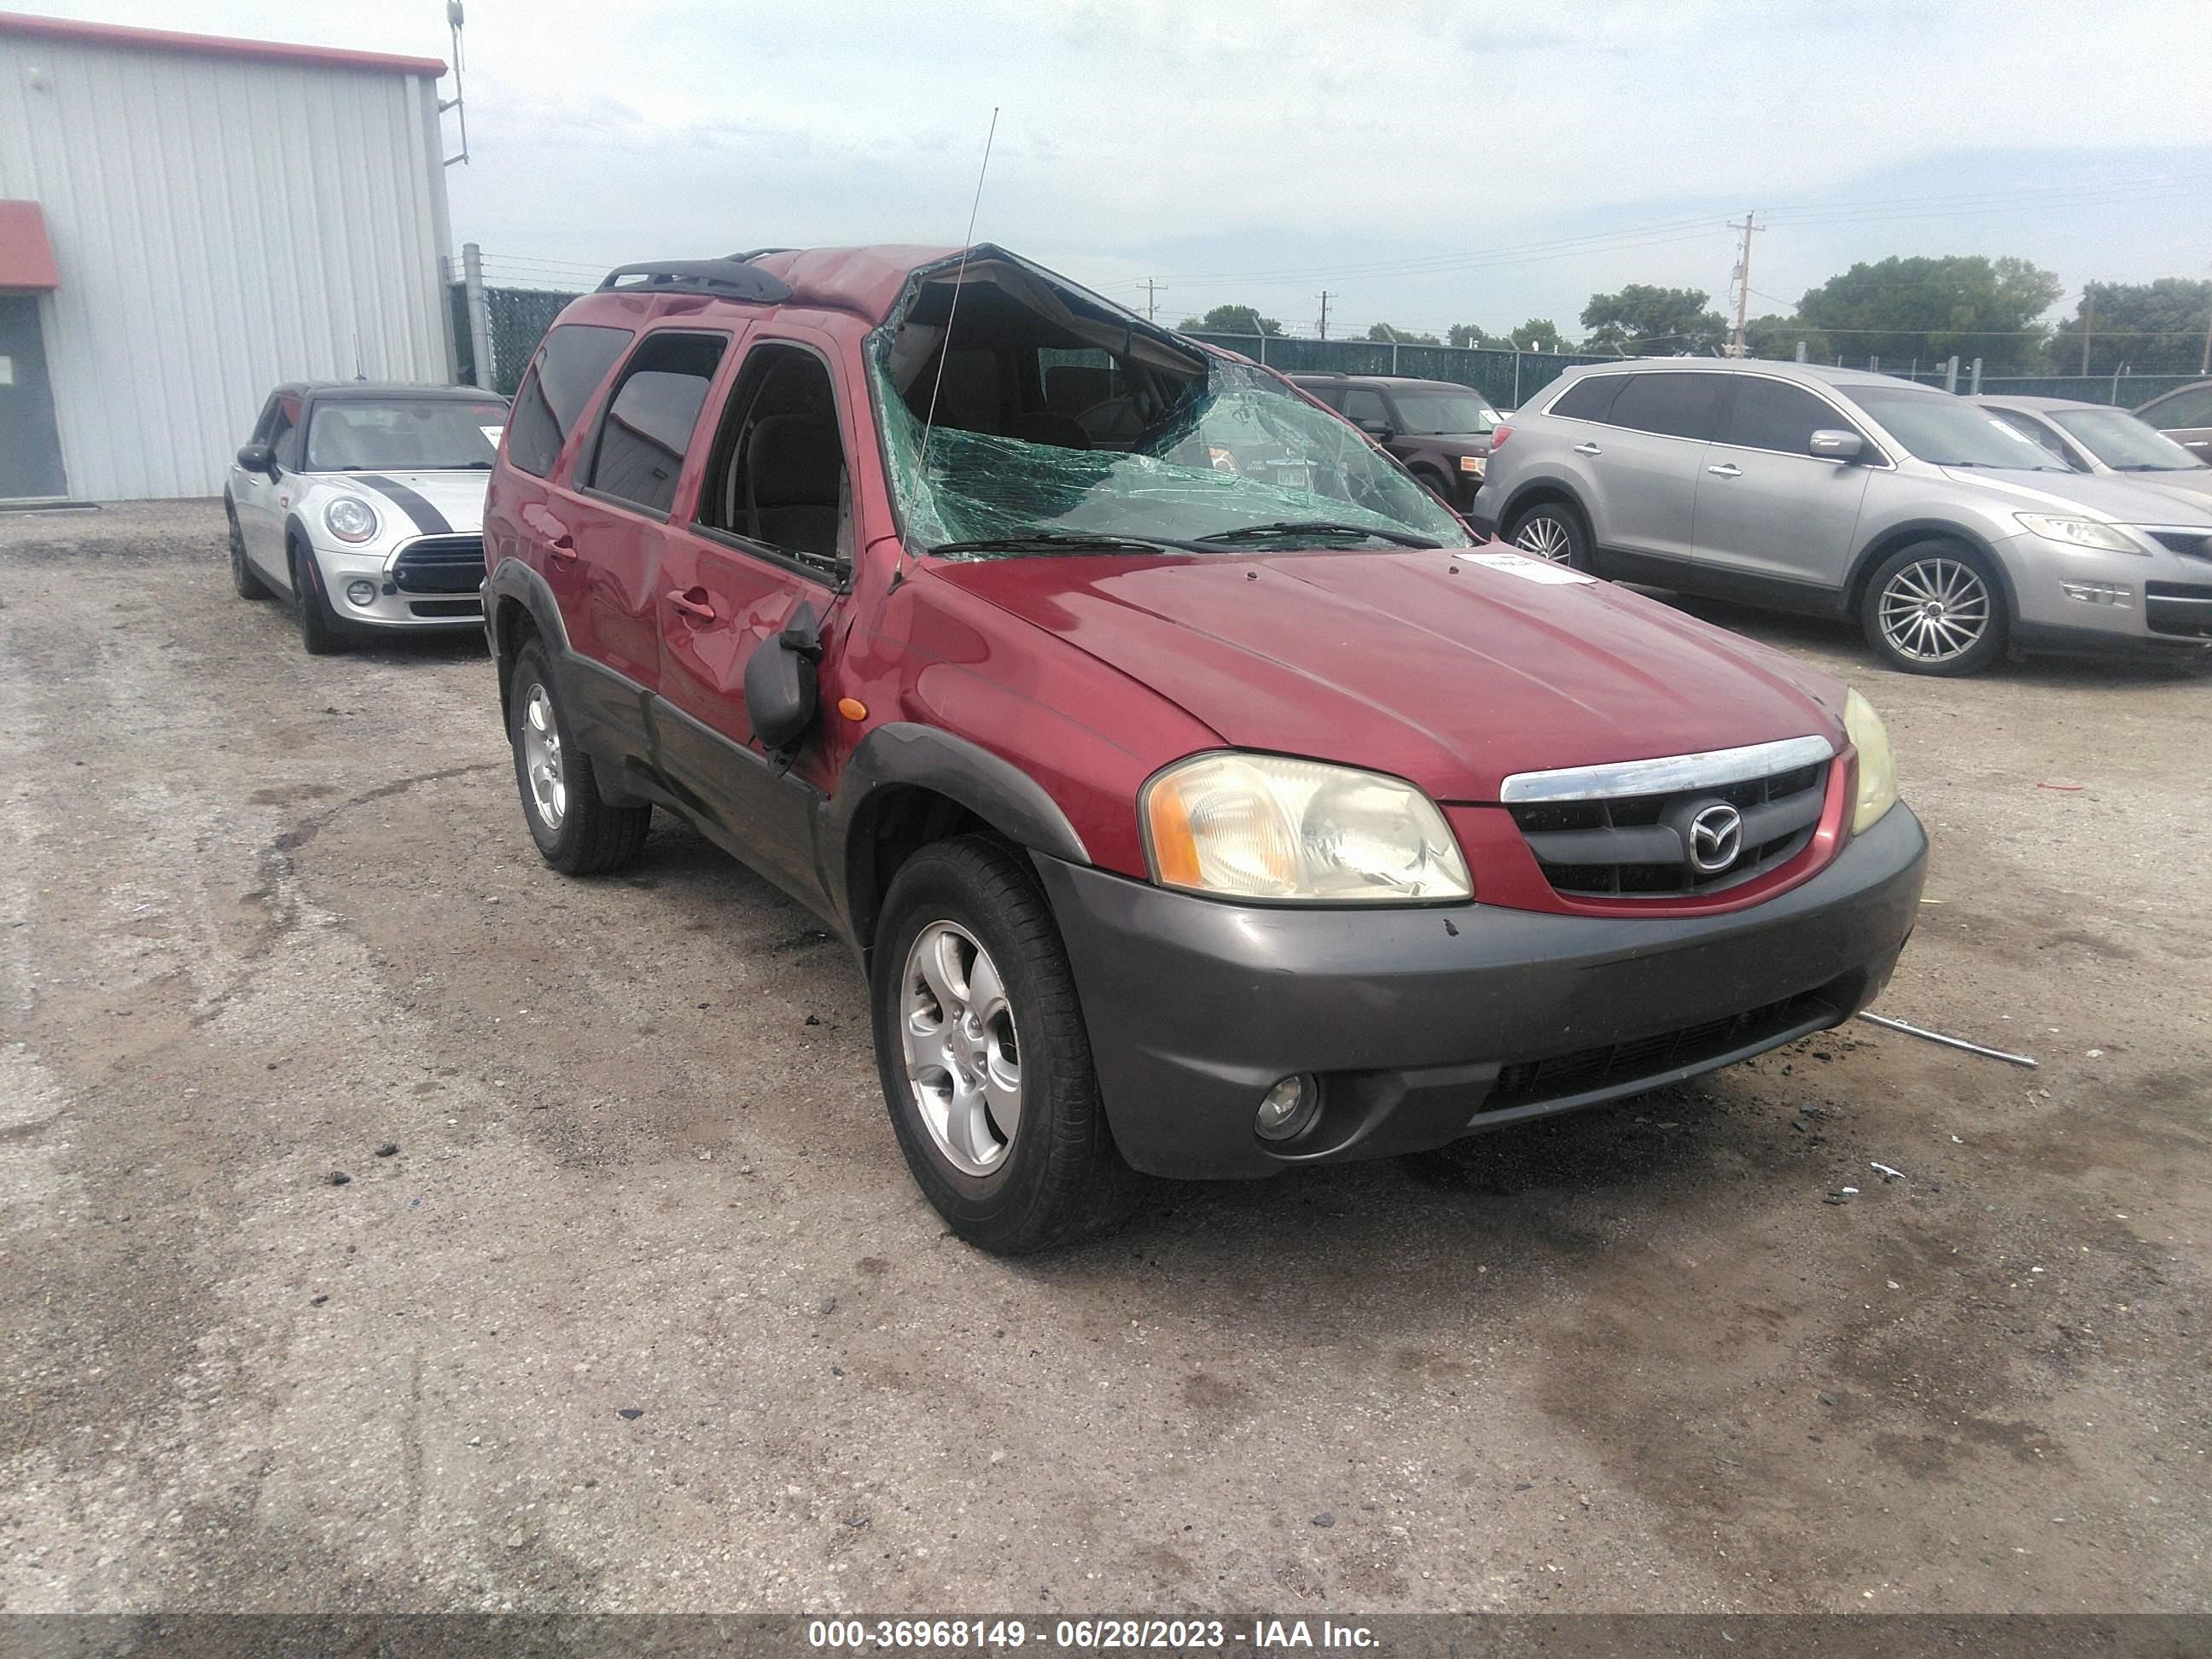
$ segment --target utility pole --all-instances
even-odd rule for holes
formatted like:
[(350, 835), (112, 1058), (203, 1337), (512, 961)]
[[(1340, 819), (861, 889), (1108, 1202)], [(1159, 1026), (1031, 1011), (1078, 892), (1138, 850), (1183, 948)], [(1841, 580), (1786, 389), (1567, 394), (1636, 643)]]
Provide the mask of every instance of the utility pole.
[(1333, 297), (1341, 297), (1323, 290), (1318, 296), (1320, 302), (1319, 337), (1322, 341), (1328, 340), (1328, 315), (1329, 301)]
[(2089, 374), (2091, 346), (2094, 322), (2094, 283), (2087, 283), (2084, 290), (2084, 321), (2081, 374), (2085, 377)]
[(2208, 285), (2208, 312), (2204, 341), (2200, 357), (2200, 375), (2212, 374), (2212, 285)]
[(1146, 313), (1148, 322), (1156, 320), (1156, 306), (1158, 283), (1152, 279), (1146, 279), (1145, 285), (1147, 290), (1147, 307)]
[(1746, 220), (1740, 225), (1729, 221), (1729, 228), (1742, 231), (1742, 241), (1736, 272), (1737, 301), (1731, 356), (1740, 359), (1746, 356), (1745, 331), (1749, 285), (1752, 235), (1765, 228), (1756, 226), (1754, 214), (1747, 210)]

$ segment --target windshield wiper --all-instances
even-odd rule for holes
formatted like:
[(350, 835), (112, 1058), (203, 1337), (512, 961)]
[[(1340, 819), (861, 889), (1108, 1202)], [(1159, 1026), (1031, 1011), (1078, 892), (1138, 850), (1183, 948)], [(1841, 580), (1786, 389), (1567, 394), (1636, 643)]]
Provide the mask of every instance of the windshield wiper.
[(1243, 526), (1200, 537), (1201, 543), (1215, 544), (1296, 537), (1340, 538), (1348, 537), (1382, 540), (1401, 546), (1421, 549), (1436, 549), (1442, 544), (1432, 540), (1405, 532), (1329, 521), (1285, 521)]
[(927, 550), (931, 555), (939, 556), (984, 552), (1060, 552), (1130, 550), (1155, 551), (1167, 549), (1201, 552), (1213, 550), (1195, 543), (1152, 537), (1102, 532), (1076, 533), (1039, 532), (944, 543)]

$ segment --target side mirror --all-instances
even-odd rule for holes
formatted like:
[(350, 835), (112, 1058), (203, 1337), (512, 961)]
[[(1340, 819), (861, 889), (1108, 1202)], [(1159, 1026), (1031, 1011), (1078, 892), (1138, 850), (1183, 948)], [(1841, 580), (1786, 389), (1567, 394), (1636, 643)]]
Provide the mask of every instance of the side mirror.
[(782, 633), (757, 647), (747, 660), (744, 678), (745, 704), (751, 729), (764, 748), (779, 753), (793, 748), (815, 720), (818, 702), (816, 664), (821, 653), (818, 617), (811, 601), (797, 605)]
[(1811, 456), (1848, 463), (1859, 460), (1863, 450), (1863, 440), (1856, 434), (1835, 428), (1822, 428), (1813, 431), (1808, 439), (1808, 452)]
[(1364, 419), (1357, 422), (1360, 429), (1381, 441), (1388, 442), (1398, 435), (1397, 431), (1387, 420)]
[(237, 450), (235, 459), (240, 467), (250, 472), (274, 475), (276, 470), (275, 453), (271, 446), (261, 443), (250, 443)]

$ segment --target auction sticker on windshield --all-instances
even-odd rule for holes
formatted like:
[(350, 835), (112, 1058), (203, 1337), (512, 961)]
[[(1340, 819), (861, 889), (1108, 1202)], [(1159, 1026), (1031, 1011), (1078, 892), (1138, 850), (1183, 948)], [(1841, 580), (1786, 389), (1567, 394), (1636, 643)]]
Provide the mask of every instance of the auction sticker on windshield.
[(1595, 584), (1596, 578), (1558, 563), (1512, 552), (1478, 553), (1465, 556), (1475, 562), (1543, 585), (1571, 585)]

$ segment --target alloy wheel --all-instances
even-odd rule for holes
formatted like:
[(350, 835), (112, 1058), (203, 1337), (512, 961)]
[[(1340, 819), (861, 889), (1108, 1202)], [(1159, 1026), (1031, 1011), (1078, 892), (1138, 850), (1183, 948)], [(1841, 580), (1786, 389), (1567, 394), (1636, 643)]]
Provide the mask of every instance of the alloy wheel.
[(958, 1170), (971, 1176), (989, 1176), (1003, 1167), (1020, 1127), (1022, 1103), (1021, 1061), (1012, 1011), (998, 968), (974, 935), (951, 921), (935, 921), (922, 929), (908, 951), (900, 990), (901, 1034), (908, 1080), (920, 1115), (939, 1152)]
[(1972, 567), (1956, 558), (1929, 556), (1899, 568), (1883, 588), (1879, 603), (1879, 624), (1886, 641), (1900, 656), (1932, 664), (1953, 662), (1974, 649), (1988, 632), (1993, 611), (1992, 597), (1984, 579)]
[(557, 832), (566, 814), (568, 801), (559, 729), (549, 694), (543, 684), (532, 684), (524, 704), (521, 732), (525, 769), (535, 811), (548, 830)]
[(1519, 549), (1551, 562), (1565, 564), (1571, 562), (1571, 543), (1567, 526), (1556, 517), (1547, 514), (1539, 514), (1523, 521), (1513, 543)]

